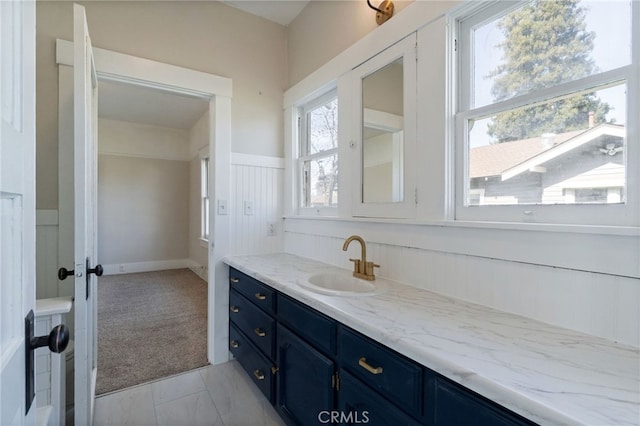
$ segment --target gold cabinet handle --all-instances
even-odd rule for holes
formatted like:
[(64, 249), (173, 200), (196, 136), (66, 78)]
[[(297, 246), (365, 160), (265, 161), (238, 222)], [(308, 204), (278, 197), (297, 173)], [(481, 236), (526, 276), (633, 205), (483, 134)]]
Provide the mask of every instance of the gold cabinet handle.
[(260, 293), (256, 293), (255, 296), (255, 298), (262, 301), (262, 300), (266, 300), (266, 296)]
[(265, 376), (263, 372), (262, 372), (258, 369), (257, 369), (253, 371), (254, 376), (259, 380), (264, 380), (265, 378)]
[(234, 277), (230, 277), (230, 282), (233, 283), (238, 283), (240, 280), (239, 279)]
[(366, 362), (366, 358), (365, 357), (361, 357), (358, 362), (359, 365), (370, 373), (375, 375), (382, 374), (384, 368), (380, 367), (372, 367), (371, 365)]
[(259, 328), (259, 327), (254, 330), (254, 331), (256, 335), (260, 337), (264, 337), (266, 336), (266, 332)]
[(235, 341), (236, 340), (231, 340), (230, 344), (231, 348), (238, 348), (240, 346), (239, 342)]
[(229, 308), (232, 313), (238, 313), (240, 309), (238, 307), (231, 305), (233, 306), (229, 306), (231, 307)]

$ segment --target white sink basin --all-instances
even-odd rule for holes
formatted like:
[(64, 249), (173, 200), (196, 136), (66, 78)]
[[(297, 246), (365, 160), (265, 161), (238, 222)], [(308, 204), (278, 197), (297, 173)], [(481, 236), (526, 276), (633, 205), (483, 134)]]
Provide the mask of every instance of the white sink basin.
[(307, 280), (299, 280), (298, 283), (300, 286), (312, 291), (323, 294), (342, 296), (362, 296), (378, 294), (385, 288), (376, 281), (369, 281), (354, 277), (349, 273), (327, 272), (329, 273), (321, 273), (310, 276)]

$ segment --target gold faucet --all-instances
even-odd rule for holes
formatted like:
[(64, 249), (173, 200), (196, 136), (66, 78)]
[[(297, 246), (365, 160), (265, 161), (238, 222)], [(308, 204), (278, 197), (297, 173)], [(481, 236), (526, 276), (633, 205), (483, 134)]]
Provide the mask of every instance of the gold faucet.
[(366, 257), (366, 246), (365, 242), (362, 237), (356, 235), (352, 235), (346, 239), (343, 245), (343, 251), (347, 251), (349, 244), (354, 240), (358, 241), (361, 246), (361, 259), (348, 259), (354, 263), (354, 269), (353, 276), (367, 280), (371, 281), (375, 280), (375, 276), (373, 272), (373, 267), (379, 267), (381, 266), (372, 262), (367, 262)]

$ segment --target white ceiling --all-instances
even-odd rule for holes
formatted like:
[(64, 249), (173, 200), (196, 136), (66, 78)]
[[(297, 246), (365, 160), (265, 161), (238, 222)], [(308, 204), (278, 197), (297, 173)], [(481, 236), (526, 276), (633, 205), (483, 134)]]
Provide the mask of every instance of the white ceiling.
[(310, 0), (281, 0), (277, 1), (271, 0), (221, 0), (226, 4), (247, 12), (267, 19), (282, 25), (287, 26), (302, 10)]
[(180, 95), (149, 88), (127, 84), (100, 81), (98, 92), (98, 113), (100, 118), (131, 122), (180, 129), (191, 129), (196, 122), (208, 110), (208, 102), (204, 100)]

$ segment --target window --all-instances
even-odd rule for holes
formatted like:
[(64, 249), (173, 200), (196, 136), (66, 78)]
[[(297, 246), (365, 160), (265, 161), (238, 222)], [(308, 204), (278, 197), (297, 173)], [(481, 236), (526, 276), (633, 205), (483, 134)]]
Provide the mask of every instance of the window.
[(209, 240), (209, 214), (210, 210), (209, 193), (209, 157), (203, 157), (201, 160), (201, 239), (205, 240)]
[(627, 94), (638, 90), (638, 46), (632, 45), (637, 28), (640, 3), (629, 1), (602, 2), (583, 0), (534, 0), (523, 2), (496, 2), (478, 7), (456, 19), (456, 65), (457, 71), (455, 135), (455, 218), (465, 220), (490, 220), (619, 225), (638, 224), (628, 209), (638, 209), (638, 200), (629, 197), (638, 193), (638, 180), (631, 177), (638, 175), (638, 136), (637, 131), (638, 103)]
[(299, 206), (303, 209), (312, 207), (316, 213), (325, 208), (336, 208), (338, 201), (338, 103), (336, 90), (331, 92), (312, 101), (299, 108), (299, 151), (298, 162), (300, 173), (300, 201)]

